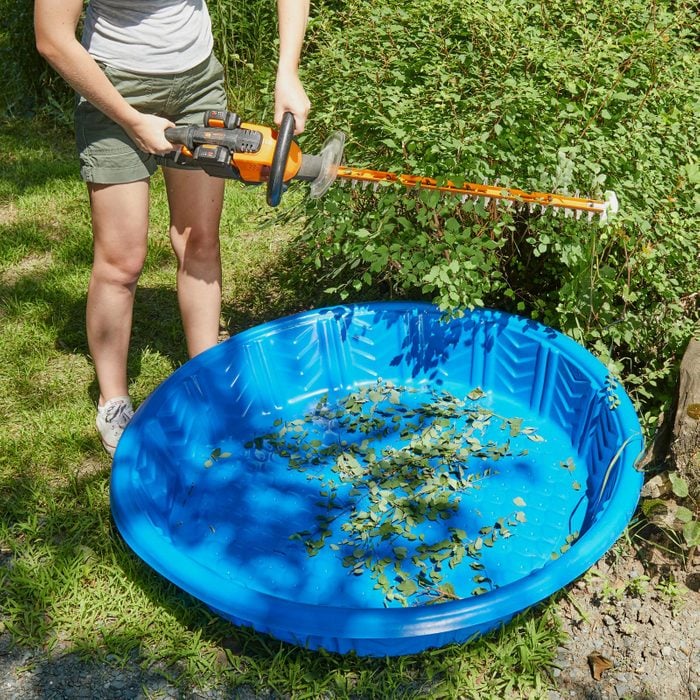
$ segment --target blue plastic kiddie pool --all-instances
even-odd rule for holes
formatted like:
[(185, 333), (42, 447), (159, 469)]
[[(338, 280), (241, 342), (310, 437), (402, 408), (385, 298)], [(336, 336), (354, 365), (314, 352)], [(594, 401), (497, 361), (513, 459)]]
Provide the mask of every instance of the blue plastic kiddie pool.
[(629, 398), (597, 359), (568, 337), (531, 320), (481, 308), (449, 321), (431, 304), (396, 302), (339, 306), (305, 312), (246, 330), (188, 362), (159, 386), (137, 412), (122, 438), (113, 462), (111, 498), (114, 519), (127, 544), (155, 570), (229, 620), (304, 647), (375, 656), (402, 655), (467, 639), (495, 628), (580, 576), (610, 548), (632, 517), (643, 481), (634, 464), (643, 448), (640, 426)]

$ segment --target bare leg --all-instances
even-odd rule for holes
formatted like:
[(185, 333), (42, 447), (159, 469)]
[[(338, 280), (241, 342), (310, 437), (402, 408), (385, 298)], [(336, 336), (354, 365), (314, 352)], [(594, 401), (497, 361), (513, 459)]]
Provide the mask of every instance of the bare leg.
[(171, 217), (170, 226), (170, 238), (178, 263), (177, 280), (178, 300), (184, 328), (189, 356), (193, 357), (217, 343), (221, 308), (221, 265), (219, 241), (219, 226), (223, 203), (224, 179), (209, 176), (201, 170), (193, 171), (164, 168)]
[(128, 394), (126, 369), (136, 285), (146, 257), (149, 208), (149, 184), (147, 179), (136, 182), (112, 185), (88, 184), (91, 207), (94, 242), (94, 257), (87, 302), (87, 335), (100, 389), (100, 403), (115, 397)]

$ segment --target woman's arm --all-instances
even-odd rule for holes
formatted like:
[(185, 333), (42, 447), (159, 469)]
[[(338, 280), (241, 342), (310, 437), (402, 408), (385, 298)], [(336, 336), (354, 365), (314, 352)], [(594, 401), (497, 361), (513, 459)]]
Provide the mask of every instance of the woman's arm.
[(304, 129), (307, 116), (310, 109), (310, 103), (299, 78), (298, 71), (299, 63), (309, 12), (309, 0), (278, 0), (278, 9), (280, 50), (275, 92), (275, 123), (280, 124), (284, 113), (288, 111), (294, 114), (296, 126), (296, 133), (301, 133)]
[(165, 153), (172, 150), (172, 146), (164, 137), (164, 129), (173, 125), (170, 121), (153, 115), (142, 114), (129, 105), (109, 81), (95, 61), (76, 38), (76, 30), (83, 7), (83, 0), (34, 0), (34, 25), (37, 50), (68, 83), (78, 93), (118, 124), (122, 126), (140, 149), (153, 153)]

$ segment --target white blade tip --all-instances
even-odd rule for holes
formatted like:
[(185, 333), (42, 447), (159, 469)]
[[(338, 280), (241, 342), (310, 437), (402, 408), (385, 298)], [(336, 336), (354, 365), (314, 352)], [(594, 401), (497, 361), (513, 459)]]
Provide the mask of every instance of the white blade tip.
[(611, 190), (605, 192), (605, 196), (606, 210), (609, 215), (611, 214), (613, 215), (618, 213), (619, 209), (619, 203), (615, 192)]

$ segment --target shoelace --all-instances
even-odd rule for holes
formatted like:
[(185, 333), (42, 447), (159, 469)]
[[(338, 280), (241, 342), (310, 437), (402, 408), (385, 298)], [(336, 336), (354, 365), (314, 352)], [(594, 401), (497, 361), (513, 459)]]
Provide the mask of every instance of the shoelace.
[(115, 423), (122, 429), (128, 422), (131, 417), (132, 413), (127, 403), (119, 402), (109, 407), (105, 413), (105, 421), (108, 423)]

